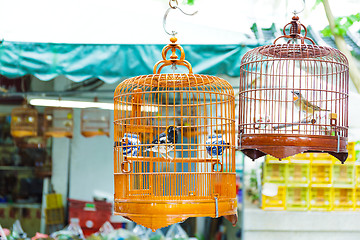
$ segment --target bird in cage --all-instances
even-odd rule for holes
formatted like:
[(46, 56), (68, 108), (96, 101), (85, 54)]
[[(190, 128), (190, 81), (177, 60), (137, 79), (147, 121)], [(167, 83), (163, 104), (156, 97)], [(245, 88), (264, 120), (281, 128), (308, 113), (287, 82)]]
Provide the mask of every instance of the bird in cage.
[(314, 115), (315, 112), (326, 111), (331, 111), (329, 110), (320, 108), (320, 107), (315, 105), (311, 103), (304, 97), (302, 95), (299, 91), (292, 91), (293, 95), (294, 93), (294, 98), (293, 98), (295, 106), (301, 111), (306, 114), (309, 114)]
[(229, 148), (229, 144), (224, 140), (222, 134), (215, 134), (211, 136), (208, 136), (208, 138), (205, 144), (206, 145), (206, 149), (208, 154), (213, 157), (220, 156), (223, 154), (225, 149)]
[(126, 156), (137, 156), (138, 153), (140, 149), (140, 145), (141, 143), (139, 139), (138, 135), (134, 134), (125, 133), (123, 138), (121, 140), (120, 146), (122, 146), (123, 155)]
[(177, 143), (179, 134), (179, 129), (174, 126), (168, 126), (165, 131), (165, 132), (162, 133), (150, 143), (153, 145), (147, 147), (144, 151), (145, 152), (149, 151), (158, 152), (163, 158), (167, 158), (172, 159), (172, 158), (168, 153), (174, 149), (174, 144)]

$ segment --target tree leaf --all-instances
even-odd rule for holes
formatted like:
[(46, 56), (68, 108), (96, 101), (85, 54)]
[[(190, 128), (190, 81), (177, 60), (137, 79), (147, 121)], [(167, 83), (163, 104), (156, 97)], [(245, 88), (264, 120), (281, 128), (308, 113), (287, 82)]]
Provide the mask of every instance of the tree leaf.
[[(358, 14), (354, 14), (347, 16), (343, 17), (339, 17), (335, 18), (334, 23), (335, 23), (334, 32), (335, 35), (345, 36), (349, 28), (356, 22), (360, 22), (360, 13), (356, 13)], [(331, 36), (331, 30), (329, 26), (327, 26), (320, 32), (326, 37)], [(346, 20), (344, 23), (344, 19)]]
[(337, 34), (341, 36), (345, 36), (347, 32), (348, 28), (346, 28), (346, 27), (342, 25), (343, 26), (339, 26), (335, 29), (337, 30)]
[(332, 33), (329, 26), (325, 27), (322, 31), (321, 29), (321, 32), (324, 37), (331, 37), (332, 35)]
[(316, 1), (313, 7), (312, 8), (313, 11), (319, 4), (323, 2), (323, 0), (316, 0)]

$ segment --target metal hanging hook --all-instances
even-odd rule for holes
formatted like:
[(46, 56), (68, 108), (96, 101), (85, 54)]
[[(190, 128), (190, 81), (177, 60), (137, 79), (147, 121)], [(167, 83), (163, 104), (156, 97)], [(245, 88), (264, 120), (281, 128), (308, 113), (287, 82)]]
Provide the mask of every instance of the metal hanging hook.
[(303, 2), (303, 6), (301, 10), (299, 11), (295, 10), (292, 12), (295, 16), (296, 15), (304, 11), (305, 7), (305, 0), (301, 1)]
[(187, 13), (183, 11), (179, 6), (178, 8), (178, 1), (176, 0), (169, 0), (169, 6), (170, 6), (165, 13), (163, 20), (163, 26), (164, 30), (167, 34), (176, 37), (174, 36), (178, 33), (177, 32), (173, 30), (174, 31), (170, 31), (172, 32), (167, 31), (166, 26), (167, 17), (170, 11), (170, 10), (174, 9), (174, 10), (178, 9), (179, 10), (184, 14), (188, 16), (192, 16), (198, 13), (198, 11), (196, 11), (192, 13)]

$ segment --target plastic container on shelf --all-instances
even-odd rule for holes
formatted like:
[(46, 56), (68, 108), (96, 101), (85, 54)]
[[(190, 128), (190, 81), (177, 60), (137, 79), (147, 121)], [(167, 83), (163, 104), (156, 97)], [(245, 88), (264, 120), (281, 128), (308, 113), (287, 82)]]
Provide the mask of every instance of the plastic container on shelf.
[(349, 162), (355, 162), (356, 160), (356, 152), (355, 148), (356, 142), (348, 142), (347, 148), (348, 152), (348, 157), (346, 161)]
[(0, 223), (0, 240), (7, 240), (7, 237), (5, 232)]
[(310, 199), (309, 210), (322, 211), (331, 211), (332, 209), (332, 203), (333, 203), (332, 199), (333, 195), (332, 192), (333, 188), (331, 187), (311, 187), (310, 190)]
[(333, 188), (333, 210), (338, 211), (352, 211), (354, 210), (355, 202), (355, 189), (351, 187), (352, 188)]
[(45, 211), (45, 223), (48, 225), (52, 225), (63, 224), (64, 222), (64, 208), (50, 208), (52, 209), (46, 208)]
[(264, 169), (263, 178), (264, 182), (279, 183), (284, 184), (286, 180), (286, 170), (288, 161), (281, 161), (275, 160), (277, 161), (271, 162), (266, 161), (264, 165)]
[(355, 182), (356, 186), (358, 186), (359, 188), (360, 184), (360, 164), (358, 163), (356, 163), (355, 166)]
[(181, 224), (177, 223), (171, 226), (167, 232), (165, 238), (167, 240), (184, 240), (189, 239), (188, 235), (187, 234), (184, 230), (180, 225)]
[(290, 160), (289, 156), (288, 158), (281, 159), (281, 160), (278, 158), (276, 158), (270, 155), (266, 155), (265, 162), (270, 163), (275, 163), (279, 162), (282, 163), (286, 163)]
[(310, 180), (311, 186), (315, 186), (322, 187), (320, 186), (327, 187), (331, 186), (332, 182), (333, 168), (332, 169), (333, 162), (331, 161), (318, 161), (316, 162), (312, 161), (310, 167)]
[(145, 227), (141, 225), (136, 224), (136, 225), (133, 229), (132, 231), (135, 235), (141, 239), (145, 239), (147, 235), (148, 229)]
[(310, 160), (289, 160), (291, 161), (287, 164), (286, 173), (286, 182), (287, 186), (307, 186), (310, 182)]
[(80, 239), (85, 239), (84, 234), (81, 227), (80, 227), (78, 218), (70, 218), (69, 221), (69, 225), (64, 228), (64, 229), (51, 233), (50, 236), (51, 239), (75, 239), (73, 240)]
[(312, 160), (313, 156), (313, 154), (311, 153), (301, 153), (290, 157), (291, 160)]
[(312, 156), (312, 161), (330, 161), (337, 160), (336, 158), (331, 155), (327, 153), (313, 153)]
[(336, 187), (353, 187), (355, 184), (355, 166), (353, 161), (347, 161), (343, 164), (342, 165), (339, 161), (335, 161), (333, 164), (333, 186)]
[(286, 210), (297, 211), (301, 211), (308, 210), (309, 206), (309, 187), (287, 187), (286, 192)]
[(88, 236), (98, 231), (101, 226), (107, 221), (109, 221), (112, 213), (112, 204), (107, 202), (97, 201), (93, 202), (89, 202), (71, 199), (69, 199), (69, 218), (79, 218), (79, 224), (83, 231), (85, 236)]
[(157, 229), (156, 231), (151, 231), (153, 230), (149, 229), (147, 231), (146, 237), (142, 239), (155, 240), (165, 240), (165, 236), (162, 231), (161, 229)]
[(354, 193), (355, 197), (354, 204), (354, 210), (356, 211), (360, 211), (360, 189), (359, 187), (355, 187), (357, 188), (354, 188)]
[(286, 187), (284, 186), (277, 186), (277, 190), (276, 195), (272, 196), (267, 196), (263, 194), (262, 195), (262, 204), (261, 208), (264, 210), (285, 210), (285, 206), (286, 202), (285, 203), (286, 195)]
[(51, 193), (46, 195), (46, 208), (49, 209), (56, 209), (61, 208), (63, 207), (62, 200), (62, 195), (57, 193)]

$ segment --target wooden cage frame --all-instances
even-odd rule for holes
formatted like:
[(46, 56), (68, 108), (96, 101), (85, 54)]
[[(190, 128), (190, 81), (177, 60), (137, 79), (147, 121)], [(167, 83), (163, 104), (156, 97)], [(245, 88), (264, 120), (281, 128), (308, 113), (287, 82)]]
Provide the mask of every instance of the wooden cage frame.
[[(58, 138), (63, 137), (72, 138), (73, 136), (73, 124), (74, 126), (73, 117), (73, 109), (71, 108), (53, 107), (46, 107), (44, 110), (44, 136), (47, 137), (54, 137)], [(53, 114), (57, 112), (63, 112), (67, 115), (66, 116), (56, 117)], [(54, 127), (54, 121), (62, 121), (64, 122), (64, 126), (59, 126), (56, 123)]]
[[(318, 46), (308, 37), (306, 27), (299, 22), (299, 17), (294, 16), (291, 22), (285, 26), (283, 31), (284, 35), (276, 39), (272, 45), (261, 46), (246, 53), (242, 59), (240, 70), (239, 117), (238, 141), (239, 147), (246, 155), (253, 159), (269, 154), (280, 159), (303, 152), (327, 152), (343, 162), (347, 159), (348, 113), (349, 71), (347, 58), (339, 51), (329, 47)], [(291, 38), (286, 44), (279, 44), (275, 43), (282, 38)], [(286, 28), (290, 24), (290, 34), (286, 34)], [(305, 40), (310, 41), (312, 44), (305, 44)], [(300, 34), (303, 28), (304, 36)], [(298, 38), (301, 43), (295, 43)]]
[[(108, 137), (110, 136), (110, 112), (111, 111), (102, 109), (96, 108), (89, 108), (85, 109), (81, 109), (81, 134), (85, 137), (101, 136), (104, 135)], [(90, 119), (86, 119), (86, 116), (90, 117), (88, 118)], [(96, 116), (96, 118), (93, 117)], [(103, 118), (105, 119), (100, 119)]]
[[(184, 220), (189, 217), (207, 216), (214, 217), (224, 216), (235, 224), (237, 220), (236, 179), (235, 170), (235, 110), (233, 89), (229, 83), (221, 78), (204, 75), (193, 74), (190, 63), (185, 60), (185, 55), (181, 46), (175, 43), (177, 38), (171, 38), (172, 43), (164, 47), (162, 54), (163, 60), (158, 62), (154, 67), (154, 74), (136, 77), (128, 79), (119, 84), (114, 93), (114, 172), (115, 194), (114, 212), (130, 219), (148, 228), (157, 229)], [(188, 67), (189, 74), (161, 74), (161, 70), (166, 66), (177, 66)], [(170, 60), (166, 59), (167, 53), (171, 50)], [(216, 130), (218, 135), (212, 138), (212, 133)], [(181, 52), (180, 59), (176, 54), (176, 50)]]
[(13, 108), (11, 112), (11, 116), (10, 131), (12, 136), (16, 138), (30, 137), (34, 137), (37, 136), (38, 132), (38, 112), (35, 108), (31, 108), (27, 105), (25, 104), (22, 106), (17, 108)]

